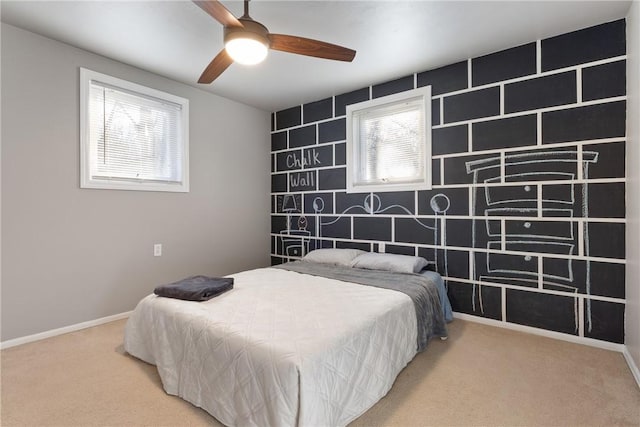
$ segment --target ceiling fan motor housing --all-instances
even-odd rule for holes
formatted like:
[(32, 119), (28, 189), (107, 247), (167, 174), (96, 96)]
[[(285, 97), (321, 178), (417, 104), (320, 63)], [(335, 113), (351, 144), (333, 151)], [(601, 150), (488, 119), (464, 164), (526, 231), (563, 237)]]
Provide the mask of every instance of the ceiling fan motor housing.
[(227, 26), (224, 27), (224, 41), (225, 45), (230, 41), (239, 38), (249, 38), (257, 41), (263, 44), (268, 48), (270, 47), (270, 42), (268, 29), (263, 25), (251, 19), (241, 18), (239, 20), (243, 25), (243, 27)]

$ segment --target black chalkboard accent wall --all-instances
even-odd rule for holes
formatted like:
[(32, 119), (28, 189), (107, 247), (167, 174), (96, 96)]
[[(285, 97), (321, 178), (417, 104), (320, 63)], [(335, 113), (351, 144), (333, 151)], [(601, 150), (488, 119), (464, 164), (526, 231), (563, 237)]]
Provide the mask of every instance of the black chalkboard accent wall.
[[(454, 312), (614, 343), (624, 342), (625, 276), (625, 167), (626, 63), (625, 20), (619, 20), (509, 49), (275, 112), (272, 117), (272, 207), (271, 248), (273, 265), (295, 259), (316, 248), (339, 247), (424, 256), (445, 279)], [(346, 105), (428, 85), (432, 86), (432, 190), (346, 194)]]

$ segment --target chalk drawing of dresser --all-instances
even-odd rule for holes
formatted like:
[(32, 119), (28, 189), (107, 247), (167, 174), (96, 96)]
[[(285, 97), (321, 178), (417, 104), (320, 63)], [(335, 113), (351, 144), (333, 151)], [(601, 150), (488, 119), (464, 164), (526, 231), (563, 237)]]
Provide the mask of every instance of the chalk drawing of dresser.
[[(588, 164), (597, 162), (598, 153), (564, 148), (513, 154), (503, 153), (466, 163), (467, 173), (473, 174), (473, 215), (484, 218), (472, 220), (473, 247), (489, 250), (475, 253), (473, 275), (475, 281), (568, 292), (576, 294), (580, 291), (590, 294), (589, 274), (581, 275), (586, 283), (574, 283), (573, 255), (589, 256), (588, 234), (588, 184), (582, 179), (588, 179)], [(483, 313), (481, 284), (475, 284), (472, 295), (474, 311)], [(575, 310), (576, 331), (578, 327), (577, 298)], [(590, 270), (586, 259), (586, 272)], [(508, 251), (524, 253), (520, 255)], [(587, 309), (590, 315), (590, 305)]]

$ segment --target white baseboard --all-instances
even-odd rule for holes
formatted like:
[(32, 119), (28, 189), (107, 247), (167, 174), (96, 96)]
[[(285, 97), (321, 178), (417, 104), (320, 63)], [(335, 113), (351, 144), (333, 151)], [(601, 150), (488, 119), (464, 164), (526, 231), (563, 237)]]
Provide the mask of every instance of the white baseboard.
[(599, 348), (623, 353), (627, 348), (622, 344), (613, 343), (604, 341), (557, 332), (501, 321), (467, 314), (454, 312), (454, 317), (464, 320), (523, 332), (551, 338), (574, 343), (586, 345)]
[(629, 349), (625, 346), (624, 351), (623, 349), (623, 354), (628, 365), (637, 383), (639, 388), (640, 388), (640, 370), (636, 364), (635, 361), (628, 350)]
[(0, 350), (52, 337), (80, 330), (129, 317), (132, 311), (122, 313), (97, 319), (76, 324), (31, 335), (0, 342)]

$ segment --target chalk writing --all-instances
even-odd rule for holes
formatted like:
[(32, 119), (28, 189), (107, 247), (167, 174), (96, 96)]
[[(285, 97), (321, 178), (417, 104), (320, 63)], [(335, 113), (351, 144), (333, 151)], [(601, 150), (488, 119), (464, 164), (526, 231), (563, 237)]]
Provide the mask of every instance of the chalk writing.
[(319, 157), (320, 153), (314, 149), (306, 151), (302, 154), (298, 152), (294, 152), (287, 155), (286, 160), (286, 164), (287, 168), (301, 168), (306, 167), (321, 166), (322, 163)]
[(315, 189), (315, 183), (316, 175), (315, 171), (311, 171), (307, 172), (299, 172), (290, 174), (290, 189)]

